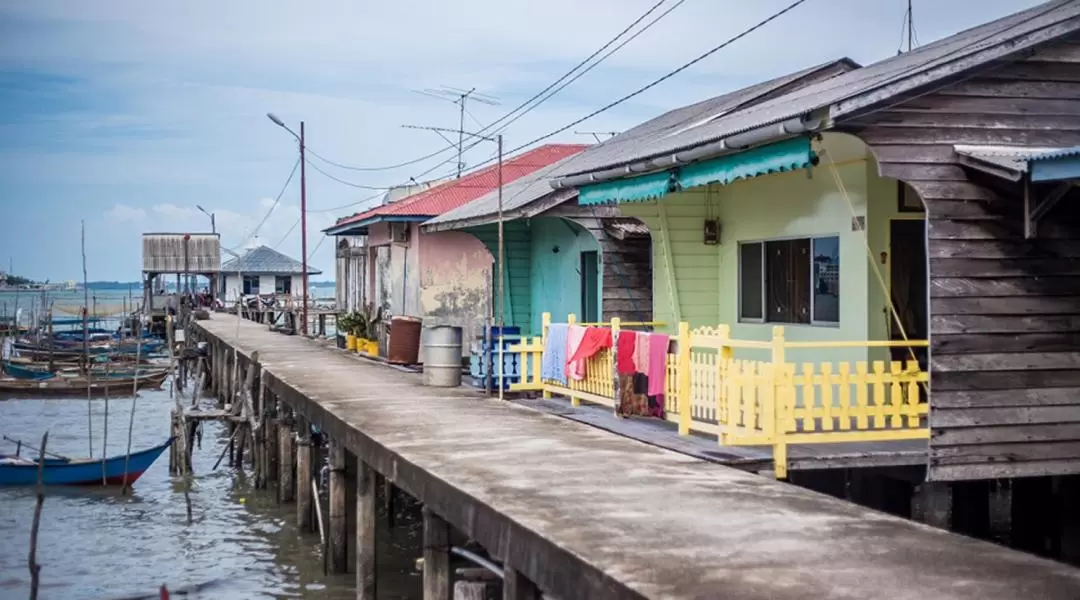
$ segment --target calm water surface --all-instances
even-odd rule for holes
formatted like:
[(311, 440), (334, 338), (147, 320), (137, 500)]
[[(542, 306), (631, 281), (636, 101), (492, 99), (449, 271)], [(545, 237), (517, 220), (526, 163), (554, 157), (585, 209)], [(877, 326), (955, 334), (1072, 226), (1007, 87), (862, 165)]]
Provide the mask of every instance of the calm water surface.
[[(173, 590), (186, 586), (207, 584), (185, 598), (230, 600), (254, 598), (355, 599), (354, 575), (324, 576), (318, 534), (302, 534), (295, 528), (295, 505), (278, 506), (272, 491), (253, 491), (250, 480), (223, 463), (216, 472), (211, 469), (228, 441), (222, 425), (214, 423), (205, 427), (201, 449), (195, 449), (192, 487), (193, 523), (187, 524), (183, 479), (169, 476), (167, 452), (136, 483), (132, 497), (96, 490), (50, 489), (44, 505), (37, 554), (41, 570), (40, 599), (114, 599), (154, 593), (163, 582)], [(44, 431), (49, 430), (49, 450), (72, 457), (88, 455), (88, 402), (84, 399), (0, 399), (0, 434), (37, 445)], [(27, 557), (35, 498), (33, 489), (0, 488), (0, 587), (0, 600), (28, 598), (29, 588)], [(418, 523), (400, 519), (394, 531), (379, 531), (379, 598), (420, 598), (420, 577), (413, 572), (413, 561), (419, 554)], [(162, 443), (168, 436), (171, 401), (167, 390), (142, 392), (136, 403), (132, 445), (134, 451)], [(125, 453), (132, 399), (114, 399), (108, 402), (108, 455)], [(105, 419), (105, 400), (95, 399), (91, 406), (94, 456), (102, 455)], [(15, 446), (3, 441), (0, 447), (11, 453)]]

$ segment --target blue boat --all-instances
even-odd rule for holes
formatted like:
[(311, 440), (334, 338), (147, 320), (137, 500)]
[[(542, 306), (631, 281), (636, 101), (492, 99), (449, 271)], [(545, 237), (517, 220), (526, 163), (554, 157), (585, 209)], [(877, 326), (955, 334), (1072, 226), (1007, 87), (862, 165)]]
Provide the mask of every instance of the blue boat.
[[(175, 438), (171, 438), (159, 446), (131, 454), (129, 458), (125, 455), (101, 459), (45, 459), (42, 476), (45, 485), (105, 485), (121, 485), (126, 481), (129, 485), (135, 482), (173, 442)], [(0, 458), (0, 486), (25, 486), (37, 484), (39, 466), (36, 460), (14, 457)]]
[(55, 377), (54, 373), (42, 369), (30, 368), (8, 362), (4, 360), (1, 364), (3, 372), (14, 378), (23, 380), (42, 381)]

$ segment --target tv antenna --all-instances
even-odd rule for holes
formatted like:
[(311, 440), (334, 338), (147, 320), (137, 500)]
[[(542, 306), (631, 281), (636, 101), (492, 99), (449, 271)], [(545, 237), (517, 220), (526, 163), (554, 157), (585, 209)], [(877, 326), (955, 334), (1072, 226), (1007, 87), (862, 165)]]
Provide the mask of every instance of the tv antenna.
[(498, 98), (477, 92), (475, 87), (466, 90), (447, 86), (442, 86), (437, 89), (428, 88), (420, 90), (413, 90), (417, 93), (453, 103), (459, 107), (459, 127), (455, 130), (449, 130), (449, 132), (457, 131), (458, 137), (456, 144), (441, 132), (446, 130), (429, 129), (438, 134), (449, 143), (457, 148), (457, 178), (460, 178), (465, 166), (463, 159), (465, 131), (464, 121), (467, 114), (483, 128), (483, 124), (467, 111), (466, 105), (470, 100), (481, 103), (494, 106), (499, 104)]
[(601, 135), (605, 135), (609, 137), (609, 138), (618, 135), (619, 132), (607, 131), (576, 131), (572, 132), (576, 135), (592, 135), (596, 140), (598, 144), (603, 141), (600, 137)]

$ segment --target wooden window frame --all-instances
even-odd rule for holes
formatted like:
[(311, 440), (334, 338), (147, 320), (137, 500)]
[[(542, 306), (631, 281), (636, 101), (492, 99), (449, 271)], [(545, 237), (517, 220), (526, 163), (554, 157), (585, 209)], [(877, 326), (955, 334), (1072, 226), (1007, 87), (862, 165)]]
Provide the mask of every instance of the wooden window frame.
[[(740, 240), (737, 244), (737, 321), (741, 323), (768, 324), (838, 328), (841, 322), (819, 320), (815, 318), (814, 259), (814, 241), (821, 239), (837, 238), (838, 246), (842, 237), (837, 233), (823, 233), (823, 234)], [(769, 318), (768, 295), (768, 285), (769, 271), (766, 250), (770, 242), (787, 242), (805, 240), (809, 243), (808, 270), (808, 302), (809, 320), (805, 322), (773, 320)], [(744, 246), (758, 245), (761, 256), (761, 296), (760, 318), (743, 316), (743, 275), (742, 254)], [(842, 272), (838, 276), (842, 282)]]

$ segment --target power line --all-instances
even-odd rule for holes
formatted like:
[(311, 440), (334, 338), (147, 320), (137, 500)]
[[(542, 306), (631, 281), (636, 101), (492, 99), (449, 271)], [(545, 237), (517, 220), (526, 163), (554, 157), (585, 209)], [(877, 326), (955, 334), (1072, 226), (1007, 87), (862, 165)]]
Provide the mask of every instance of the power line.
[[(511, 117), (561, 83), (607, 49), (663, 5), (668, 0), (659, 0), (618, 34), (545, 88), (477, 132), (482, 133)], [(306, 151), (321, 160), (333, 166), (344, 169), (358, 171), (376, 171), (391, 170), (419, 163), (440, 155), (448, 151), (456, 149), (456, 145), (451, 144), (439, 150), (417, 158), (392, 165), (380, 167), (357, 167), (335, 162), (325, 158), (306, 146)], [(413, 177), (421, 177), (451, 161), (447, 160), (427, 171)], [(535, 109), (538, 103), (527, 110)]]
[[(553, 131), (522, 144), (506, 152), (509, 155), (568, 130), (647, 91), (691, 67), (726, 47), (761, 28), (806, 2), (808, 0), (796, 0), (784, 8), (695, 58), (646, 85), (613, 101), (606, 105), (576, 120)], [(482, 166), (490, 162), (490, 160), (475, 166)]]
[(294, 164), (288, 177), (282, 188), (262, 219), (249, 235), (245, 237), (241, 243), (227, 250), (235, 251), (243, 245), (244, 241), (254, 237), (266, 222), (280, 201), (292, 180), (300, 163), (299, 157)]
[(390, 190), (392, 186), (370, 186), (347, 181), (330, 174), (320, 168), (310, 160), (306, 160), (306, 163), (319, 173), (341, 184), (356, 188), (369, 190), (384, 191)]
[[(632, 35), (610, 50), (586, 68), (575, 74), (567, 80), (563, 81), (572, 71), (526, 102), (527, 103), (539, 98), (537, 102), (501, 125), (495, 133), (503, 132), (512, 124), (595, 68), (616, 52), (644, 33), (669, 14), (683, 4), (686, 0), (679, 0), (674, 4), (668, 7), (665, 11), (658, 15)], [(578, 65), (575, 70), (590, 60), (643, 20), (660, 6), (666, 0), (662, 0), (653, 7), (607, 44), (587, 59)], [(471, 150), (483, 141), (479, 140), (470, 145), (466, 150)], [(448, 163), (448, 160), (433, 166), (432, 170)], [(415, 177), (422, 177), (430, 171), (425, 171)], [(581, 121), (579, 121), (567, 127), (571, 127)], [(562, 132), (557, 131), (549, 136)], [(478, 133), (483, 133), (486, 128)], [(586, 119), (596, 115), (590, 115)], [(505, 116), (500, 121), (506, 118)]]

